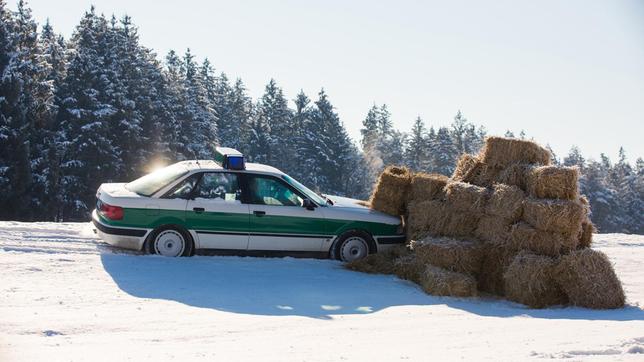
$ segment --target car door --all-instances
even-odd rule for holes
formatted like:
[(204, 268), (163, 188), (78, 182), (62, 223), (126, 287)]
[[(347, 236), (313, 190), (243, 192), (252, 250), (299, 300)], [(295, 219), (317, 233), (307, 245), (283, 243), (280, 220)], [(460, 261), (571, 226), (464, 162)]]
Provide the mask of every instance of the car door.
[(321, 251), (324, 243), (333, 237), (326, 234), (323, 207), (308, 208), (303, 207), (304, 196), (280, 178), (276, 176), (260, 174), (246, 174), (246, 200), (250, 207), (250, 229), (249, 250), (302, 251)]
[(241, 202), (240, 174), (232, 172), (204, 172), (191, 195), (186, 207), (186, 223), (197, 235), (201, 248), (247, 250), (249, 237), (249, 205)]

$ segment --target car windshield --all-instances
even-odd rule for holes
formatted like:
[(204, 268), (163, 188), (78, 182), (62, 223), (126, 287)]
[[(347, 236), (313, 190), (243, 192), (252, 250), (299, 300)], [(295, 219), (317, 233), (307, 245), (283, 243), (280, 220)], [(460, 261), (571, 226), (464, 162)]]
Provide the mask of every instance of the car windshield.
[(321, 197), (316, 193), (300, 183), (296, 180), (287, 175), (282, 175), (283, 179), (291, 185), (300, 191), (305, 194), (305, 196), (316, 203), (316, 204), (324, 206), (327, 203), (325, 199)]
[(133, 181), (125, 185), (126, 189), (143, 196), (151, 196), (162, 188), (166, 186), (189, 172), (187, 168), (180, 164), (176, 164), (160, 169)]

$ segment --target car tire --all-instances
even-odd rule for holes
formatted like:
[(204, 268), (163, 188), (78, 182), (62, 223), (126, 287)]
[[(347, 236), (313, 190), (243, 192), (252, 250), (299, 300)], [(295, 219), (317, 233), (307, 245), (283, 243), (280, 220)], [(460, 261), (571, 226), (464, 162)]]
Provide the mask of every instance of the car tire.
[(340, 235), (336, 241), (331, 251), (331, 258), (339, 260), (344, 262), (348, 262), (364, 258), (368, 255), (376, 252), (375, 242), (370, 234), (364, 231), (358, 230), (351, 230)]
[(176, 225), (164, 225), (154, 230), (148, 238), (147, 247), (149, 253), (170, 257), (189, 256), (193, 255), (194, 251), (194, 243), (190, 234), (188, 231), (181, 227)]

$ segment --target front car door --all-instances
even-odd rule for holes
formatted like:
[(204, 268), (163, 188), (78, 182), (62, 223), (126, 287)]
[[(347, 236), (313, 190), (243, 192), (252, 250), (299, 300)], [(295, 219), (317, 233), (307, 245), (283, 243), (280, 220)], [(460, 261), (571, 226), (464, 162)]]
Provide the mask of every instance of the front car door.
[(241, 196), (240, 177), (238, 173), (230, 172), (203, 172), (186, 206), (186, 223), (198, 236), (200, 248), (246, 250), (248, 246), (249, 218), (249, 205), (241, 202)]
[(246, 174), (246, 200), (250, 207), (250, 229), (249, 250), (302, 251), (313, 251), (317, 252), (322, 250), (324, 242), (330, 240), (333, 236), (327, 235), (323, 207), (316, 207), (311, 210), (303, 207), (304, 196), (280, 178), (276, 176), (260, 174)]

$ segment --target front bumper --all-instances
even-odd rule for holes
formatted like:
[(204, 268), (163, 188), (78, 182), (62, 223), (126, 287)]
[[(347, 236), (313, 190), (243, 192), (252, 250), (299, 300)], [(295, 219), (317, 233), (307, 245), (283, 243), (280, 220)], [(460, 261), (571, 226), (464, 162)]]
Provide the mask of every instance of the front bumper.
[(150, 229), (116, 227), (110, 226), (100, 221), (96, 209), (92, 213), (92, 220), (94, 228), (94, 232), (104, 241), (109, 244), (117, 247), (134, 250), (142, 250), (146, 238), (150, 231)]

